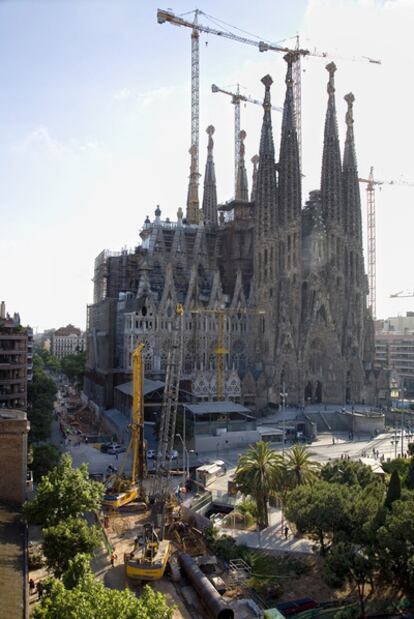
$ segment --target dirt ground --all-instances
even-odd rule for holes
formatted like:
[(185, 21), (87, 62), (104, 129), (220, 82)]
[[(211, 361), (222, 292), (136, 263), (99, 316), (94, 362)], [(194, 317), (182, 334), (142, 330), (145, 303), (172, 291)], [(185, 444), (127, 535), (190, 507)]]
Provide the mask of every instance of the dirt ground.
[(321, 575), (322, 567), (322, 563), (319, 557), (312, 557), (308, 559), (311, 566), (309, 573), (298, 576), (292, 574), (289, 578), (283, 579), (282, 583), (283, 587), (283, 593), (280, 598), (275, 601), (278, 603), (285, 602), (304, 597), (309, 597), (314, 599), (319, 602), (344, 598), (348, 596), (350, 592), (347, 588), (340, 592), (331, 588), (326, 584)]
[[(104, 575), (104, 581), (106, 586), (121, 589), (128, 587), (139, 595), (140, 587), (129, 583), (124, 574), (123, 561), (124, 553), (130, 552), (136, 535), (136, 526), (148, 521), (150, 517), (149, 511), (141, 514), (125, 515), (114, 515), (109, 518), (109, 526), (107, 530), (108, 536), (115, 549), (118, 558), (117, 559), (114, 568), (109, 568)], [(170, 606), (174, 605), (177, 607), (173, 615), (173, 619), (192, 619), (173, 583), (164, 577), (159, 581), (153, 583), (149, 583), (154, 590), (162, 592), (167, 597), (167, 602)]]

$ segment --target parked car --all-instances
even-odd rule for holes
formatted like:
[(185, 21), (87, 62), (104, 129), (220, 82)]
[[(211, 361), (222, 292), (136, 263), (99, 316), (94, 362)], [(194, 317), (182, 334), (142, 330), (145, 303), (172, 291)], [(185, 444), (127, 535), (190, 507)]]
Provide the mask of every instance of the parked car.
[(107, 453), (113, 455), (125, 452), (126, 450), (126, 448), (124, 446), (114, 443), (107, 449)]
[(275, 605), (276, 607), (285, 617), (299, 613), (303, 612), (303, 611), (315, 608), (319, 605), (313, 598), (306, 597), (299, 599)]
[(114, 443), (110, 442), (108, 443), (102, 443), (100, 447), (100, 451), (103, 453), (107, 453), (110, 448), (111, 448)]
[(147, 452), (147, 459), (148, 459), (152, 460), (157, 458), (157, 453), (155, 449), (149, 449)]

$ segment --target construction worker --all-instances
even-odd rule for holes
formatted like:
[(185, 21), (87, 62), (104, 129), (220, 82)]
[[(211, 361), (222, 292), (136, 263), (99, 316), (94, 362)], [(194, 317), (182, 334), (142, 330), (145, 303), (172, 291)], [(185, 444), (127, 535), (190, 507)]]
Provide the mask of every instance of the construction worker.
[(29, 583), (29, 587), (30, 595), (34, 593), (35, 589), (35, 583), (33, 579), (34, 578), (30, 578)]
[(117, 560), (117, 556), (115, 552), (115, 549), (113, 549), (110, 560), (111, 561), (111, 565), (113, 568), (116, 560)]

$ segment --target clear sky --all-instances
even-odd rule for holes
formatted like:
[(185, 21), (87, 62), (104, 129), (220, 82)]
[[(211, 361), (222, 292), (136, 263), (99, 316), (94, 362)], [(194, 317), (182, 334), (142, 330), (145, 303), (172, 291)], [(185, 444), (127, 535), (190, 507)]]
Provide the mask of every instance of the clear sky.
[[(156, 23), (157, 2), (150, 0), (3, 0), (0, 6), (0, 296), (10, 312), (19, 311), (23, 322), (42, 329), (73, 323), (84, 328), (87, 303), (92, 301), (93, 260), (105, 248), (116, 250), (137, 245), (143, 220), (160, 204), (164, 216), (174, 218), (178, 207), (185, 205), (189, 165), (190, 123), (190, 30)], [(343, 141), (345, 106), (342, 96), (351, 90), (355, 93), (355, 132), (360, 174), (366, 177), (372, 164), (378, 179), (414, 181), (413, 149), (414, 69), (414, 0), (198, 0), (198, 9), (269, 41), (278, 42), (300, 33), (303, 47), (330, 52), (338, 67), (336, 76), (339, 129)], [(274, 80), (272, 95), (275, 105), (283, 102), (285, 64), (279, 55), (211, 36), (201, 36), (201, 77), (200, 164), (203, 172), (207, 139), (205, 127), (215, 125), (215, 157), (219, 199), (225, 201), (233, 195), (233, 107), (226, 96), (209, 91), (213, 82), (223, 87), (240, 83), (253, 98), (263, 98), (262, 76), (269, 72)], [(414, 309), (414, 299), (389, 299), (389, 293), (414, 289), (413, 262), (414, 186), (384, 186), (377, 194), (377, 313), (381, 318)], [(327, 74), (324, 59), (307, 59), (303, 64), (303, 150), (304, 194), (319, 185)], [(248, 162), (258, 149), (262, 109), (250, 104), (242, 109), (242, 127), (247, 131), (246, 152)], [(186, 0), (169, 0), (175, 13), (185, 13), (195, 7)], [(280, 114), (273, 112), (274, 138), (278, 150)], [(382, 59), (381, 67), (349, 58), (363, 56)], [(366, 217), (365, 193), (362, 189), (363, 221)], [(199, 22), (212, 25), (203, 15)]]

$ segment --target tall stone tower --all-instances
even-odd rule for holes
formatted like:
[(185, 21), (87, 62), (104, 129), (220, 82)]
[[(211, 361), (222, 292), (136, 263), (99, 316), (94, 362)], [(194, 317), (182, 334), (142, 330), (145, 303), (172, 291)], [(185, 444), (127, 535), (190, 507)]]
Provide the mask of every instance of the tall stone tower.
[(258, 334), (256, 350), (257, 359), (261, 359), (268, 382), (274, 374), (274, 358), (276, 343), (277, 317), (277, 285), (279, 265), (277, 227), (278, 223), (277, 200), (278, 196), (275, 163), (275, 153), (272, 130), (270, 88), (273, 81), (269, 74), (261, 79), (265, 87), (265, 93), (263, 106), (264, 111), (259, 152), (259, 161), (256, 181), (254, 189), (255, 199), (254, 215), (255, 219), (254, 240), (254, 269), (252, 285), (253, 303), (266, 313), (258, 319)]
[(295, 120), (292, 68), (295, 53), (289, 53), (284, 57), (287, 63), (286, 84), (286, 91), (282, 123), (278, 169), (278, 220), (277, 224), (279, 253), (278, 284), (278, 325), (275, 355), (276, 365), (276, 381), (284, 392), (288, 388), (293, 400), (298, 400), (299, 394), (301, 356), (300, 351), (301, 329), (302, 241), (301, 194), (301, 179), (299, 151)]

